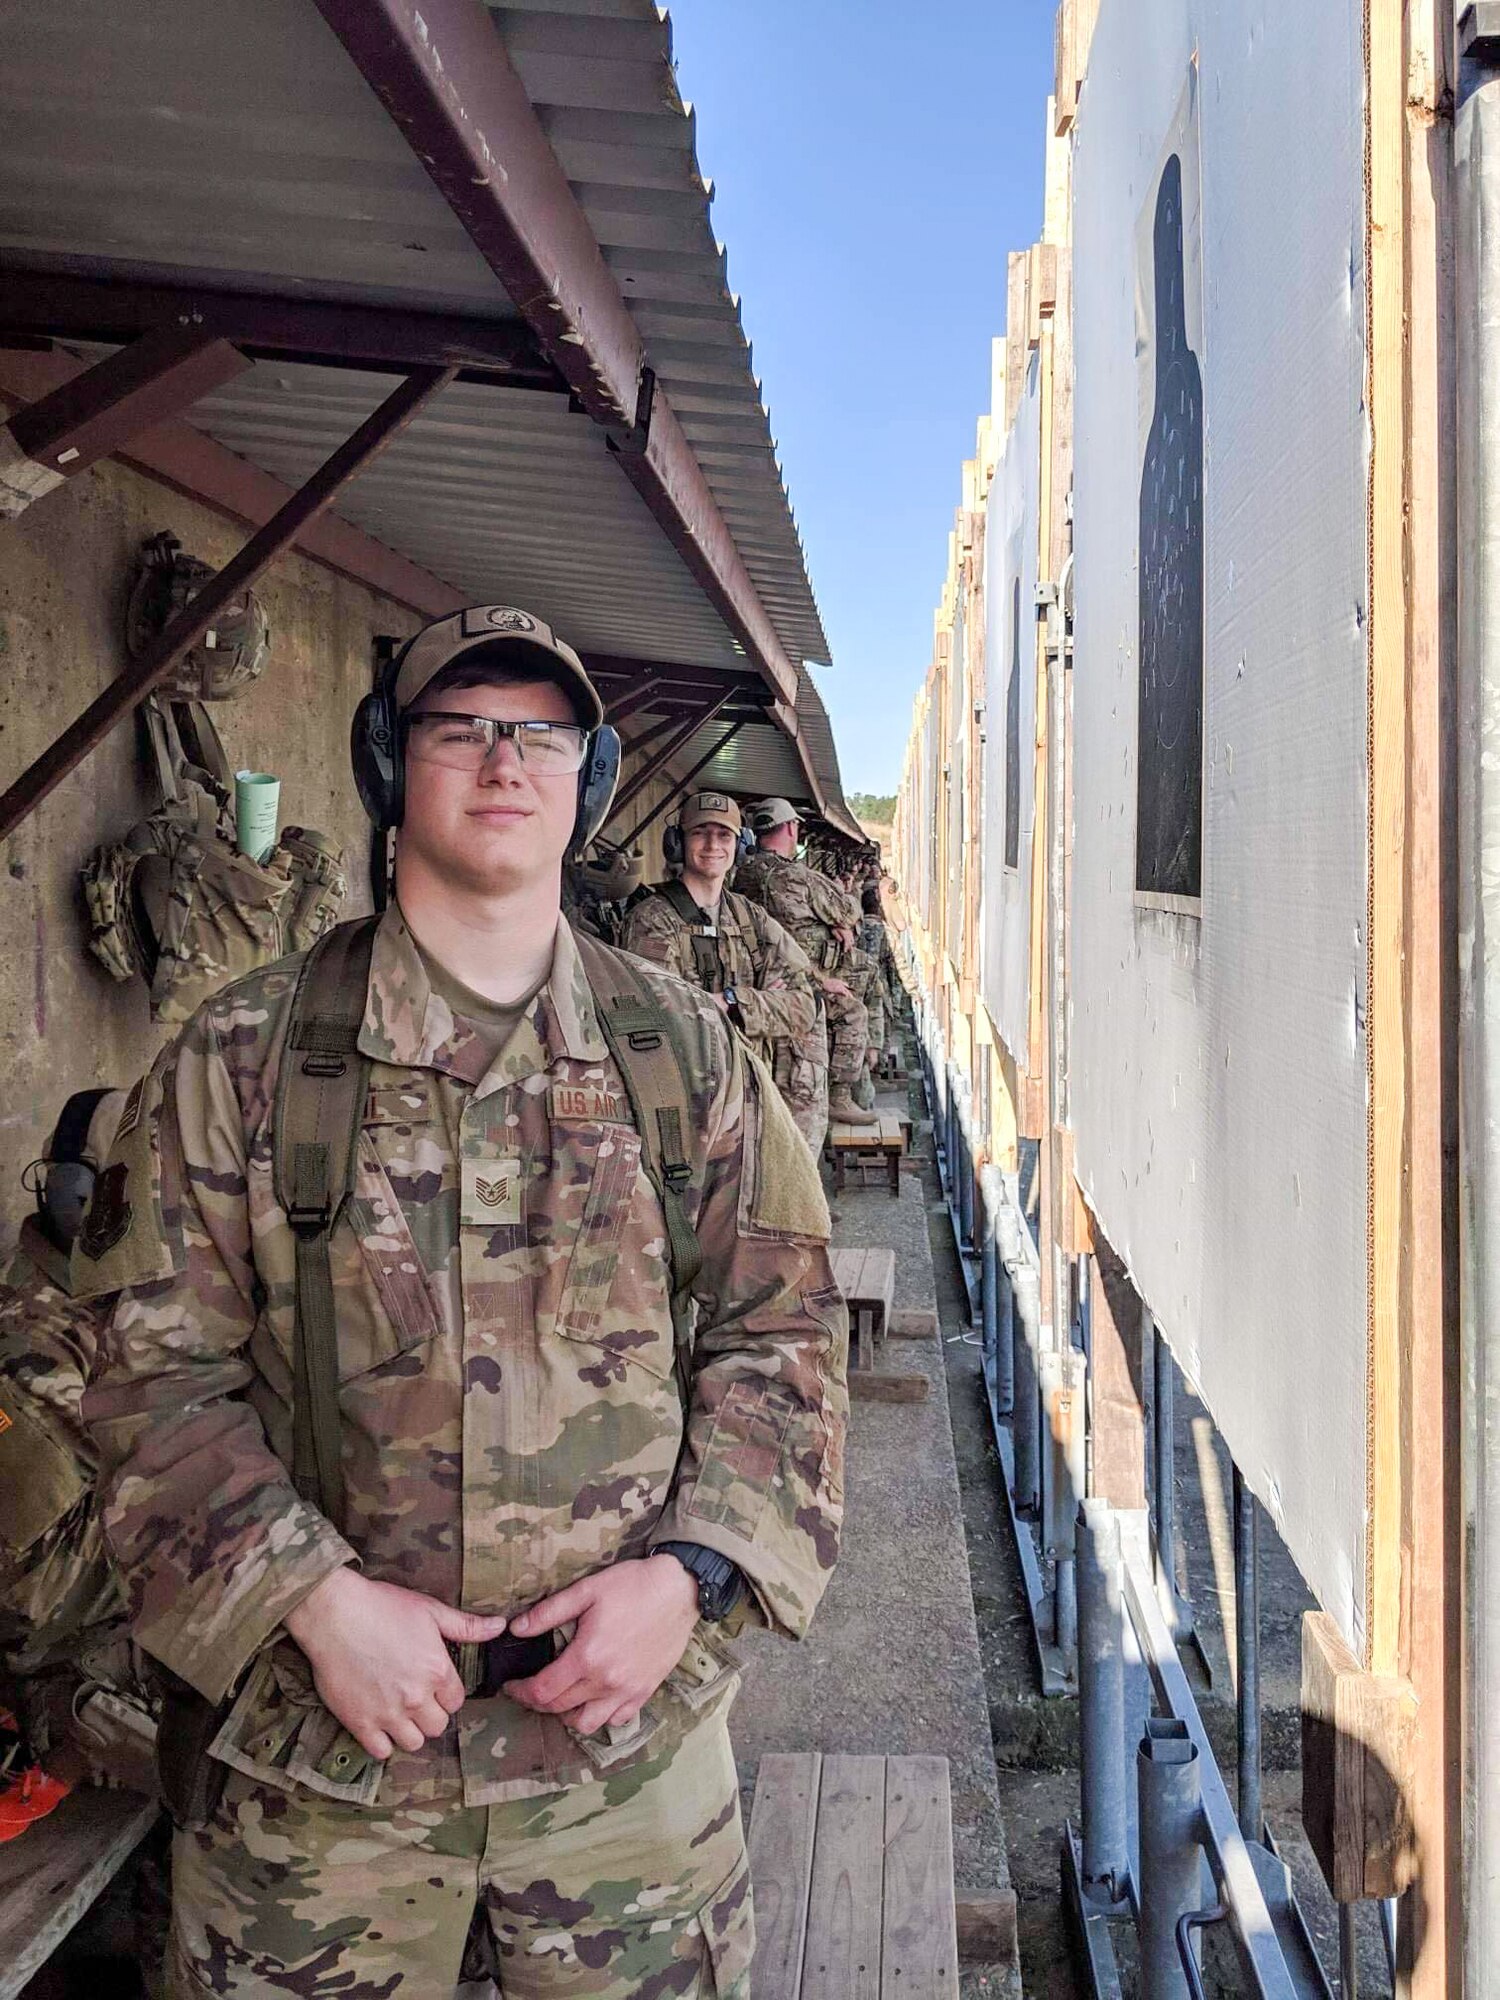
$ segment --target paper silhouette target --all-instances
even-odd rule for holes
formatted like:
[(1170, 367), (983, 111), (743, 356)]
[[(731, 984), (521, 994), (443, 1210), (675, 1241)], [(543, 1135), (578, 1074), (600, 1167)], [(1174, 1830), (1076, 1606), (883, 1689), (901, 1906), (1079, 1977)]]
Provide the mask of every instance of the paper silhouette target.
[[(1154, 357), (1150, 425), (1143, 456), (1139, 508), (1139, 685), (1136, 856), (1136, 891), (1195, 900), (1202, 890), (1204, 658), (1204, 425), (1202, 373), (1189, 339), (1183, 153), (1174, 150), (1165, 161), (1156, 192), (1149, 275), (1142, 271), (1142, 293), (1149, 291)], [(1197, 267), (1197, 241), (1191, 244), (1193, 276)]]

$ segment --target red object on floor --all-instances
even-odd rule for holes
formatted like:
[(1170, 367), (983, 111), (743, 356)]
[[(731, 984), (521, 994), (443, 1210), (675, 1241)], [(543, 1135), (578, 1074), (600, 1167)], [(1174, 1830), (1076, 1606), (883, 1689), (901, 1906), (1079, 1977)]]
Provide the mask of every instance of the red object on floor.
[(32, 1824), (50, 1814), (71, 1790), (71, 1785), (50, 1775), (41, 1766), (33, 1766), (10, 1781), (0, 1793), (0, 1843), (17, 1838)]

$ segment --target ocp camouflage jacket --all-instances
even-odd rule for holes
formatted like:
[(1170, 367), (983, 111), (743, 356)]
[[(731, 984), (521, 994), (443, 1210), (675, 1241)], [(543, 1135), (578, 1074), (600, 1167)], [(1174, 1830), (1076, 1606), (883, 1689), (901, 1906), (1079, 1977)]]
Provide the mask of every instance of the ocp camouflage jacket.
[(85, 1408), (105, 1464), (105, 1524), (144, 1648), (212, 1700), (241, 1689), (214, 1753), (266, 1780), (351, 1800), (494, 1802), (559, 1789), (615, 1768), (733, 1684), (733, 1669), (703, 1631), (639, 1723), (588, 1741), (503, 1697), (469, 1700), (446, 1737), (378, 1767), (321, 1707), (282, 1620), (322, 1578), (344, 1563), (473, 1611), (512, 1613), (604, 1565), (675, 1537), (719, 1549), (750, 1578), (756, 1616), (793, 1637), (803, 1634), (835, 1561), (841, 1518), (847, 1322), (827, 1257), (828, 1216), (812, 1162), (764, 1071), (695, 988), (648, 968), (662, 1004), (682, 1015), (693, 1056), (693, 1121), (704, 1137), (684, 1204), (702, 1245), (690, 1407), (685, 1414), (675, 1375), (665, 1224), (569, 928), (560, 924), (550, 978), (491, 1067), (428, 979), (398, 910), (378, 929), (359, 1048), (373, 1060), (353, 1194), (332, 1236), (348, 1520), (341, 1531), (298, 1496), (290, 1478), (294, 1238), (273, 1191), (271, 1117), (298, 959), (239, 980), (201, 1008), (129, 1110), (84, 1232), (93, 1285), (125, 1286)]

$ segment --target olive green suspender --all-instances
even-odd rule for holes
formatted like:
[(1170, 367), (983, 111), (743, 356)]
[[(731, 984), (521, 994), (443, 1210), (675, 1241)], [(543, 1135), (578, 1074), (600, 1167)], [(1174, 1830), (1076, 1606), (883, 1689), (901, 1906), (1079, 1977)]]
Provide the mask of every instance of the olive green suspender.
[[(337, 1526), (344, 1526), (341, 1423), (339, 1411), (336, 1314), (329, 1249), (331, 1233), (354, 1186), (370, 1063), (358, 1050), (378, 917), (337, 926), (308, 953), (296, 989), (278, 1081), (273, 1123), (273, 1186), (295, 1236), (295, 1334), (293, 1380), (293, 1479), (299, 1493)], [(601, 1032), (619, 1069), (642, 1142), (642, 1164), (665, 1213), (672, 1284), (671, 1306), (678, 1377), (685, 1404), (690, 1390), (691, 1294), (703, 1257), (682, 1199), (695, 1174), (690, 1148), (701, 1154), (702, 1136), (693, 1125), (690, 1065), (678, 1023), (625, 956), (578, 932), (575, 938), (594, 999)]]

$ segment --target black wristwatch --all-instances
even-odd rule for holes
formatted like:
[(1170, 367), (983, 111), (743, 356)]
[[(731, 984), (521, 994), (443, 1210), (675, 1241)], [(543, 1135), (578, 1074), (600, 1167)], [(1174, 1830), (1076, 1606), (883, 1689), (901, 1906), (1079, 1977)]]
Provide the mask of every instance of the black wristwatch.
[(735, 1608), (745, 1588), (743, 1573), (731, 1560), (702, 1545), (687, 1541), (664, 1541), (651, 1550), (652, 1555), (666, 1553), (676, 1558), (698, 1583), (699, 1616), (710, 1622), (719, 1622)]
[(743, 1031), (744, 1025), (743, 1016), (736, 988), (731, 984), (725, 987), (722, 994), (729, 1016), (735, 1025)]

